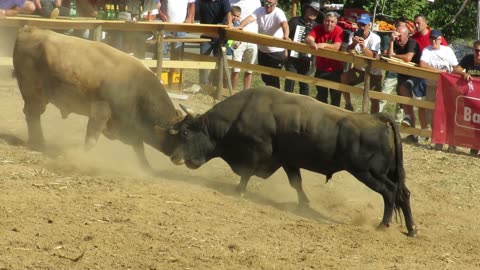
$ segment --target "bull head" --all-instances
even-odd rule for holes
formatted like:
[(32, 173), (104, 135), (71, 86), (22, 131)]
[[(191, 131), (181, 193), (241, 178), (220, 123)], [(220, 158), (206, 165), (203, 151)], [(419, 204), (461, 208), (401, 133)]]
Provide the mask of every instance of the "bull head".
[(196, 116), (194, 111), (185, 106), (181, 104), (180, 105), (180, 106), (185, 113), (193, 118), (194, 117)]

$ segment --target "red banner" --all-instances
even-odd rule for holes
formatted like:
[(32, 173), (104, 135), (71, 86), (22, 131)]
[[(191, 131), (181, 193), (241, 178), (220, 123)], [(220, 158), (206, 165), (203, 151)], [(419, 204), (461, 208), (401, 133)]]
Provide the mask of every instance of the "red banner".
[(441, 73), (437, 86), (435, 110), (434, 113), (432, 133), (432, 142), (436, 143), (468, 147), (469, 148), (480, 149), (480, 79), (473, 79), (469, 81), (464, 80), (462, 76), (453, 74)]

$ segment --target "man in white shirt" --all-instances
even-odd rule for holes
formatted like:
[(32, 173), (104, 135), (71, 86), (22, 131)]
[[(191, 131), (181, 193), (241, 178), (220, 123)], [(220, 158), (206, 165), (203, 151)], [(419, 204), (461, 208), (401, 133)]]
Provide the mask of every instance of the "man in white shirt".
[[(253, 43), (245, 42), (236, 42), (233, 53), (233, 60), (242, 62), (250, 64), (255, 64), (257, 57), (258, 47), (257, 49), (257, 44)], [(239, 20), (240, 22), (252, 14), (256, 9), (261, 8), (261, 4), (260, 0), (230, 0), (231, 6), (238, 6), (242, 9), (241, 15)], [(251, 87), (252, 79), (253, 75), (251, 70), (245, 70), (244, 75), (244, 80), (243, 89), (247, 89)], [(234, 68), (232, 71), (232, 82), (233, 90), (237, 90), (237, 87), (240, 70), (239, 68)], [(258, 33), (258, 25), (256, 21), (255, 21), (243, 27), (243, 30), (249, 32), (254, 33)]]
[[(277, 7), (277, 0), (265, 0), (264, 7), (259, 8), (241, 22), (238, 28), (242, 29), (249, 24), (257, 21), (259, 27), (258, 32), (262, 34), (278, 38), (282, 38), (289, 41), (289, 28), (287, 19), (285, 13), (281, 9)], [(286, 58), (286, 50), (282, 48), (262, 45), (258, 45), (258, 64), (263, 66), (282, 69)], [(262, 79), (267, 86), (272, 86), (280, 89), (280, 79), (276, 76), (262, 74)]]
[[(161, 0), (161, 6), (159, 11), (159, 15), (161, 19), (165, 22), (174, 23), (193, 23), (194, 19), (195, 11), (195, 0)], [(181, 42), (176, 42), (171, 50), (171, 59), (179, 59), (180, 52), (182, 44)], [(187, 33), (183, 32), (176, 32), (172, 33), (166, 34), (175, 37), (185, 37)], [(164, 49), (164, 54), (168, 51), (169, 47), (168, 44), (165, 44)]]

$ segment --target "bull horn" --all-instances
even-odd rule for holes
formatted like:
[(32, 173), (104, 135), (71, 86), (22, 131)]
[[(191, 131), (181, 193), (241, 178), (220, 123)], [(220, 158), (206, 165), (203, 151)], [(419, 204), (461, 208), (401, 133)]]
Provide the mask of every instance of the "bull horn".
[(187, 107), (181, 104), (180, 105), (180, 106), (184, 112), (188, 115), (192, 117), (195, 117), (195, 112)]
[(176, 135), (180, 132), (176, 129), (175, 130), (172, 126), (172, 128), (168, 128), (168, 133), (171, 135)]

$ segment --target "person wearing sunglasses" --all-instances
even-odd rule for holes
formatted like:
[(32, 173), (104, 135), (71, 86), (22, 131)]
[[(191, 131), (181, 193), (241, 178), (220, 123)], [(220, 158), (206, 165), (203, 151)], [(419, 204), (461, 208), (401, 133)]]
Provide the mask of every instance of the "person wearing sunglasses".
[[(465, 55), (460, 61), (458, 65), (453, 68), (453, 73), (463, 76), (463, 79), (471, 81), (473, 77), (480, 78), (480, 39), (474, 42), (472, 50), (472, 54)], [(478, 149), (473, 149), (473, 147), (470, 151), (470, 155), (477, 156), (479, 151)]]
[[(243, 20), (238, 28), (241, 29), (255, 21), (258, 23), (258, 33), (281, 39), (290, 40), (289, 35), (289, 28), (286, 16), (283, 10), (277, 7), (277, 0), (267, 0), (263, 3), (263, 7), (258, 8), (250, 15)], [(284, 48), (262, 45), (258, 45), (258, 64), (262, 66), (274, 68), (278, 69), (282, 69), (286, 58), (286, 51)], [(268, 86), (272, 86), (280, 89), (280, 80), (278, 76), (275, 76), (266, 74), (262, 74), (261, 76), (264, 83)]]

